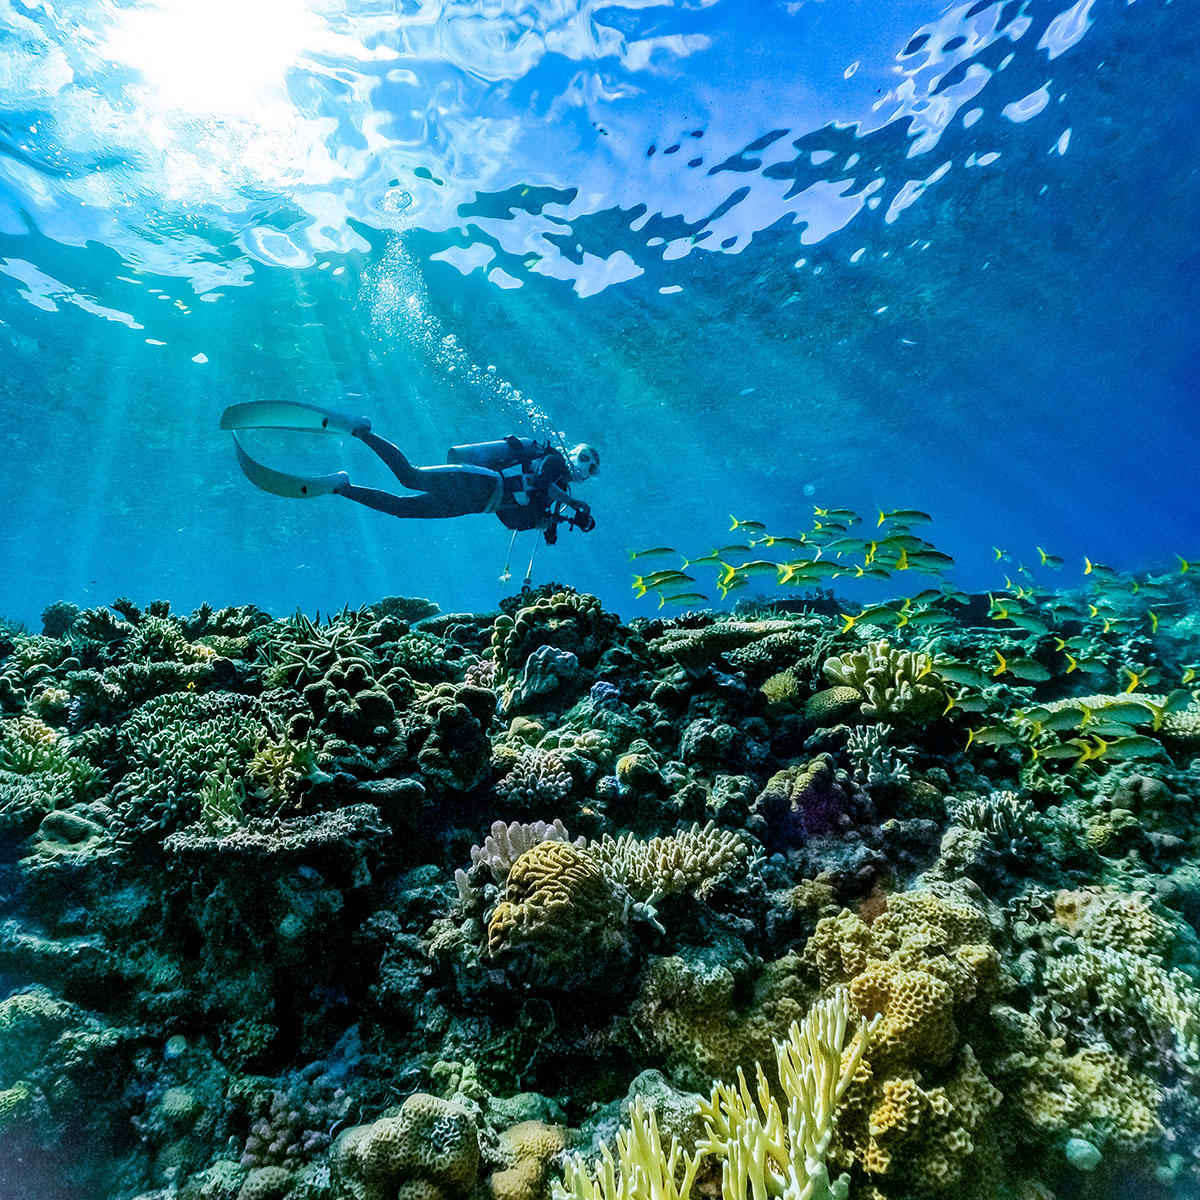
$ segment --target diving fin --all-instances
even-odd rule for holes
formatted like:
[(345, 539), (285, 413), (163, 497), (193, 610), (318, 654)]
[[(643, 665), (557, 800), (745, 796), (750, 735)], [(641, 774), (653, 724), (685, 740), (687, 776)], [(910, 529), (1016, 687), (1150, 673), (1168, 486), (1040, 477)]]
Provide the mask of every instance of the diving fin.
[[(246, 477), (258, 488), (269, 493), (288, 498), (304, 498), (332, 494), (336, 487), (350, 482), (348, 473), (342, 472), (319, 476), (302, 476), (279, 471), (258, 462), (245, 451), (235, 431), (233, 435), (239, 464)], [(249, 407), (252, 405), (241, 405), (233, 407)]]
[(372, 422), (366, 418), (355, 418), (313, 405), (288, 401), (251, 401), (228, 406), (221, 415), (220, 429), (230, 431), (265, 428), (304, 432), (337, 432), (352, 434), (356, 431), (370, 431)]

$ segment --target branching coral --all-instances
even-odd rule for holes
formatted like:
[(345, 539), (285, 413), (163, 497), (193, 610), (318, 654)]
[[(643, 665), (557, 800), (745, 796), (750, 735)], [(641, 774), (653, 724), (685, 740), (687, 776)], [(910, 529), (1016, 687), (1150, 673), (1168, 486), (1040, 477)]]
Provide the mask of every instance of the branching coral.
[(589, 846), (589, 851), (609, 878), (625, 887), (636, 900), (652, 904), (666, 896), (693, 889), (732, 872), (747, 858), (747, 842), (735, 831), (718, 829), (712, 821), (702, 827), (697, 822), (689, 829), (676, 834), (640, 842), (627, 833), (617, 838), (606, 835)]
[[(723, 1200), (845, 1200), (850, 1185), (847, 1174), (831, 1184), (825, 1164), (839, 1107), (860, 1066), (880, 1017), (869, 1020), (853, 1011), (845, 991), (837, 991), (814, 1005), (802, 1023), (793, 1023), (786, 1039), (775, 1041), (775, 1073), (783, 1101), (781, 1105), (761, 1064), (756, 1064), (756, 1087), (753, 1093), (740, 1069), (737, 1088), (719, 1083), (701, 1109), (708, 1135), (698, 1148), (721, 1158)], [(848, 1032), (852, 1034), (850, 1047), (844, 1051)]]
[(647, 1109), (639, 1095), (632, 1105), (629, 1125), (618, 1132), (616, 1157), (606, 1144), (602, 1146), (600, 1159), (593, 1172), (575, 1155), (566, 1160), (563, 1183), (553, 1185), (552, 1200), (689, 1200), (700, 1157), (698, 1153), (684, 1154), (676, 1137), (671, 1137), (668, 1149), (664, 1149), (655, 1112)]
[(911, 751), (893, 748), (890, 744), (891, 725), (881, 723), (864, 726), (851, 730), (848, 737), (847, 748), (856, 782), (865, 787), (896, 785), (908, 782), (911, 777), (908, 767)]
[(543, 810), (550, 812), (565, 799), (572, 787), (572, 778), (559, 752), (527, 747), (510, 770), (496, 785), (497, 794), (508, 808), (518, 811)]
[(502, 821), (495, 822), (481, 846), (473, 846), (470, 852), (473, 866), (484, 864), (495, 882), (504, 883), (513, 864), (524, 852), (540, 842), (559, 841), (582, 848), (585, 842), (581, 836), (573, 842), (559, 818), (548, 824), (541, 820), (528, 824), (513, 822), (507, 825)]

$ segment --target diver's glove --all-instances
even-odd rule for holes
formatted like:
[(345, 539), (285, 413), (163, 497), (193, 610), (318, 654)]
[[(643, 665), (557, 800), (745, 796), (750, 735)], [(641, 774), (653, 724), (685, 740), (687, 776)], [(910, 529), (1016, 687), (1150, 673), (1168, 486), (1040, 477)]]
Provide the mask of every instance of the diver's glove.
[(589, 513), (581, 512), (576, 515), (572, 523), (574, 527), (585, 533), (592, 531), (595, 527), (595, 520)]

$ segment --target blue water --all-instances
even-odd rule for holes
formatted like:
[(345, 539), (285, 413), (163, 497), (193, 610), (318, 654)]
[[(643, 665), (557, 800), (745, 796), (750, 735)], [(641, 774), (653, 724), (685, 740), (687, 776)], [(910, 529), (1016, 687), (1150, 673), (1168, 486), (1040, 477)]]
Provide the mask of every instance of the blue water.
[[(428, 595), (447, 609), (493, 608), (510, 536), (493, 517), (404, 523), (330, 497), (297, 503), (258, 493), (240, 474), (218, 418), (225, 404), (245, 399), (298, 399), (366, 415), (417, 462), (440, 462), (451, 443), (554, 431), (601, 447), (603, 474), (585, 487), (598, 527), (538, 551), (533, 578), (563, 580), (633, 614), (626, 550), (661, 543), (696, 555), (723, 541), (731, 512), (785, 533), (808, 528), (814, 506), (924, 508), (969, 589), (997, 583), (993, 545), (1035, 562), (1038, 544), (1067, 558), (1063, 581), (1077, 579), (1084, 557), (1138, 570), (1200, 556), (1199, 264), (1196, 243), (1200, 22), (1191, 6), (1165, 0), (881, 5), (842, 0), (677, 5), (316, 3), (311, 0), (49, 4), (0, 2), (0, 406), (5, 519), (0, 527), (0, 614), (32, 623), (51, 600), (256, 603), (276, 613), (335, 609), (394, 593)], [(295, 438), (258, 443), (282, 469), (348, 470), (356, 481), (386, 487), (387, 475), (359, 444)], [(527, 534), (513, 556), (518, 578), (532, 546)]]

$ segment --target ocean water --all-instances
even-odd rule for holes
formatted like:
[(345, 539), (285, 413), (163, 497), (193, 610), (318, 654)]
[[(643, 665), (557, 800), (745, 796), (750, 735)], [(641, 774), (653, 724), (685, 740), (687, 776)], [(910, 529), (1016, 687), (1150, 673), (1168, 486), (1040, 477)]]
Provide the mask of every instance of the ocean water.
[[(501, 1135), (526, 1118), (577, 1130), (584, 1150), (615, 1134), (628, 1079), (649, 1065), (687, 1092), (765, 1058), (787, 1021), (845, 984), (815, 949), (800, 992), (769, 990), (842, 907), (867, 933), (886, 912), (905, 955), (953, 958), (953, 1050), (921, 1033), (910, 1070), (927, 1118), (943, 1102), (1003, 1114), (950, 1131), (948, 1159), (900, 1140), (864, 1153), (847, 1106), (830, 1165), (861, 1198), (1200, 1196), (1200, 757), (1196, 578), (1200, 573), (1200, 19), (1188, 0), (663, 0), (0, 0), (0, 998), (0, 1200), (416, 1200), (549, 1200), (544, 1161), (523, 1190), (499, 1177), (519, 1154)], [(548, 546), (485, 515), (402, 521), (331, 496), (289, 500), (257, 490), (241, 472), (221, 412), (249, 400), (294, 401), (364, 418), (420, 466), (444, 463), (448, 447), (514, 435), (599, 448), (601, 474), (575, 487), (597, 522)], [(669, 836), (714, 819), (750, 865), (737, 888), (715, 867), (664, 896), (621, 875), (623, 952), (488, 960), (505, 881), (477, 851), (494, 822), (549, 822), (558, 817), (596, 853), (606, 835)], [(842, 569), (798, 590), (756, 573), (735, 590), (710, 563), (685, 602), (633, 578), (736, 542), (783, 562), (758, 535), (811, 536), (825, 509), (863, 514)], [(437, 1094), (425, 1139), (483, 1138), (477, 1191), (387, 1168), (382, 1183), (332, 1139), (381, 1118), (412, 1092)], [(273, 468), (402, 490), (353, 437), (262, 431), (245, 444)], [(604, 613), (527, 591), (528, 622), (559, 627), (518, 646), (492, 618), (526, 578), (596, 598)], [(1066, 977), (1104, 952), (1123, 955), (1124, 996)], [(907, 652), (885, 704), (850, 657)], [(833, 779), (803, 817), (785, 795), (823, 754)], [(919, 534), (955, 562), (910, 572), (902, 540)], [(463, 619), (410, 631), (422, 609), (383, 597), (423, 598)], [(738, 1035), (714, 1032), (696, 1014), (730, 1003)], [(694, 1194), (721, 1194), (712, 1164)], [(621, 1021), (656, 1031), (638, 1046)], [(47, 619), (60, 600), (85, 615)]]
[[(514, 6), (271, 3), (196, 7), (180, 3), (7, 5), (3, 27), (3, 154), (0, 158), (0, 305), (6, 497), (0, 610), (28, 622), (55, 598), (96, 604), (118, 596), (256, 603), (274, 612), (332, 610), (389, 593), (429, 595), (445, 607), (493, 607), (509, 537), (495, 519), (406, 525), (332, 499), (299, 504), (256, 493), (239, 474), (218, 416), (233, 401), (288, 398), (366, 414), (417, 463), (439, 463), (450, 444), (552, 430), (602, 449), (603, 474), (587, 486), (598, 527), (540, 555), (536, 577), (567, 580), (630, 612), (625, 551), (651, 544), (710, 548), (734, 513), (788, 528), (806, 524), (813, 506), (925, 508), (971, 587), (991, 586), (992, 545), (1145, 569), (1194, 550), (1199, 529), (1194, 138), (1196, 23), (1181, 3), (989, 4), (765, 4)], [(360, 446), (290, 444), (270, 459), (282, 469), (314, 459), (381, 487), (388, 477)]]

